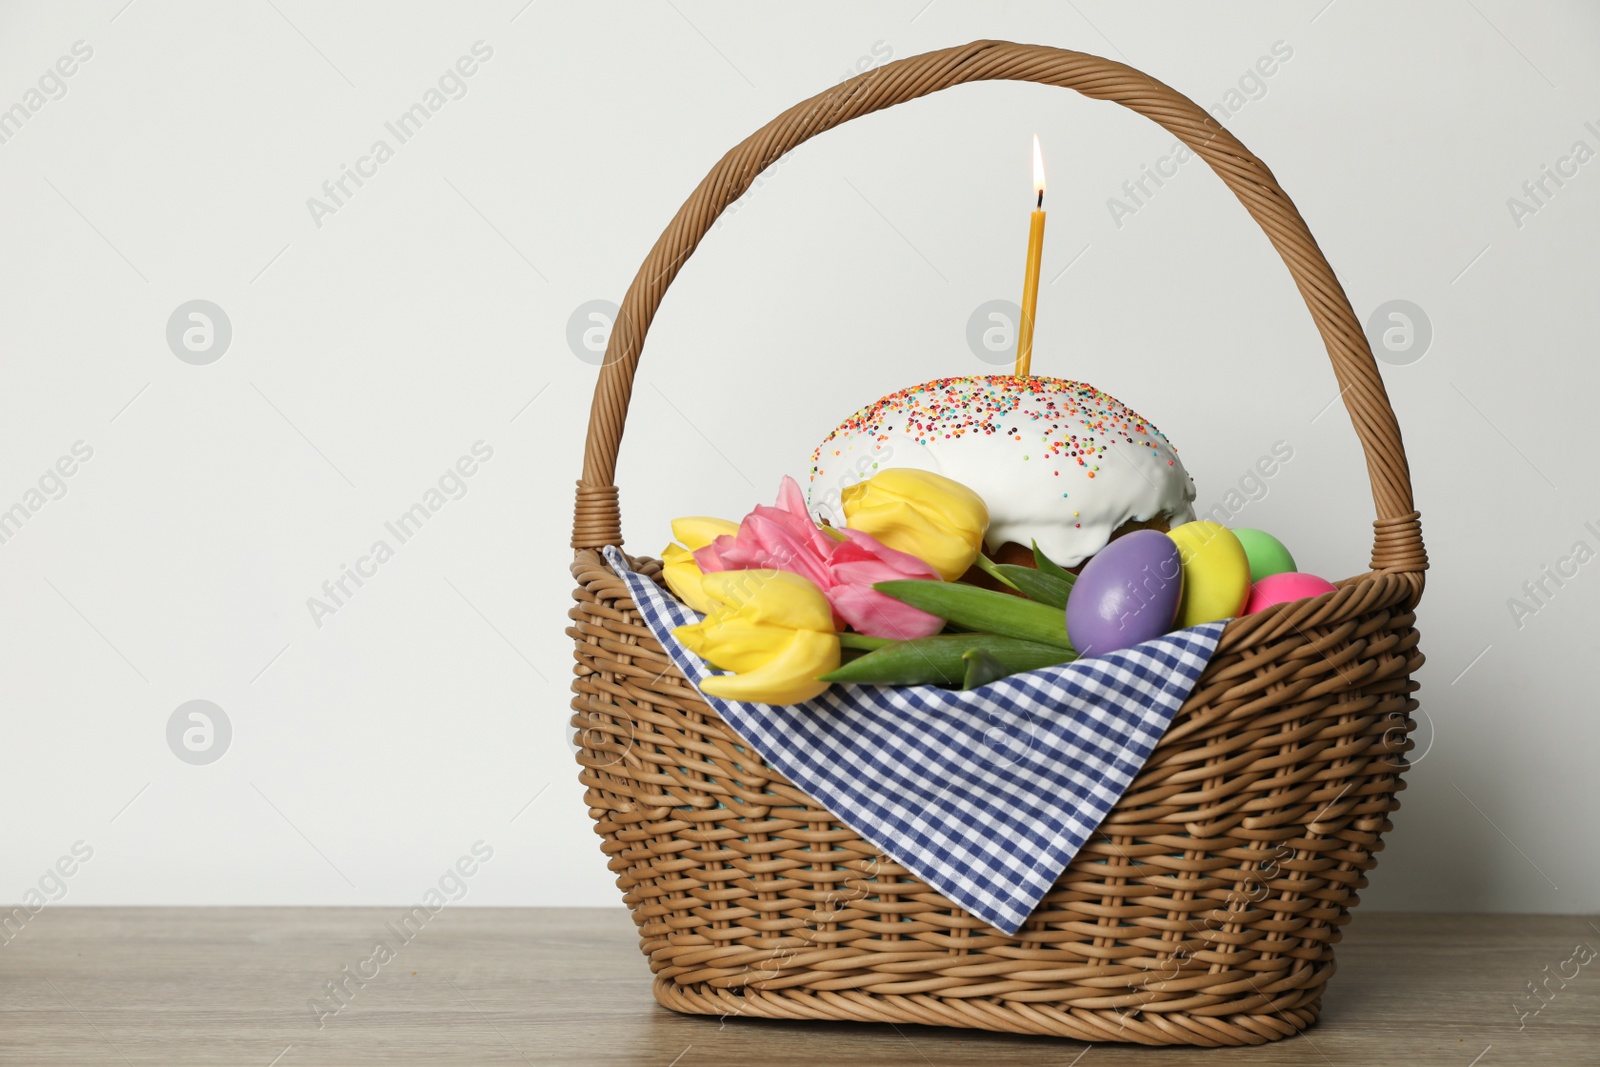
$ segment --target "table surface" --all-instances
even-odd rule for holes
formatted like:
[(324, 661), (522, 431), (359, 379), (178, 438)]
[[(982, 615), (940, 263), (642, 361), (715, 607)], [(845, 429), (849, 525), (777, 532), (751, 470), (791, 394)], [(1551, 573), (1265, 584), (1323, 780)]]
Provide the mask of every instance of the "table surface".
[[(320, 1026), (311, 1004), (331, 979), (369, 959), (402, 908), (122, 909), (46, 907), (19, 929), (0, 930), (0, 1064), (242, 1064), (269, 1067), (392, 1063), (705, 1065), (950, 1064), (1192, 1064), (1202, 1061), (1196, 1050), (1105, 1045), (917, 1026), (804, 1023), (675, 1015), (655, 1005), (630, 919), (622, 909), (444, 909)], [(1347, 932), (1318, 1027), (1275, 1045), (1203, 1053), (1205, 1063), (1315, 1066), (1593, 1064), (1600, 1055), (1600, 977), (1600, 925), (1581, 916), (1478, 916), (1357, 913)], [(1546, 990), (1536, 1001), (1528, 984)]]

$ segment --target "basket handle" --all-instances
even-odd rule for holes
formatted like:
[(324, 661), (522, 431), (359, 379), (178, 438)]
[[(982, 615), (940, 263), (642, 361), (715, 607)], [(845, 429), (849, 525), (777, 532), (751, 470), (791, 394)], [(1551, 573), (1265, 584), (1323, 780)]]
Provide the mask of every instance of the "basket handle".
[(747, 190), (757, 175), (799, 144), (848, 120), (957, 85), (988, 80), (1028, 81), (1071, 88), (1091, 98), (1114, 101), (1160, 124), (1206, 161), (1256, 220), (1287, 265), (1325, 343), (1345, 405), (1364, 450), (1376, 511), (1372, 571), (1406, 575), (1419, 595), (1426, 561), (1401, 433), (1370, 348), (1345, 292), (1298, 212), (1265, 165), (1193, 101), (1140, 71), (1101, 57), (1051, 47), (994, 41), (981, 41), (897, 60), (859, 75), (786, 110), (727, 153), (703, 179), (664, 230), (629, 287), (612, 330), (592, 404), (582, 478), (578, 484), (572, 547), (580, 549), (622, 544), (614, 468), (644, 337), (667, 289), (723, 210)]

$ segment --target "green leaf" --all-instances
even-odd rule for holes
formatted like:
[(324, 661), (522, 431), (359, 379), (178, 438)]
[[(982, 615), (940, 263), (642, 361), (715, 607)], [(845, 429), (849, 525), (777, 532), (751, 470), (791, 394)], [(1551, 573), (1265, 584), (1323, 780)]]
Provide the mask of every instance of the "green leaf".
[(839, 637), (841, 647), (846, 650), (853, 650), (872, 651), (894, 643), (894, 639), (875, 637), (852, 632), (840, 632)]
[(997, 657), (982, 648), (970, 648), (962, 655), (966, 665), (962, 688), (969, 690), (979, 688), (1012, 673)]
[(1070, 650), (1072, 646), (1066, 632), (1064, 611), (1040, 603), (958, 582), (911, 579), (876, 583), (875, 589), (906, 604), (975, 631), (1054, 645)]
[(996, 568), (1010, 585), (1029, 599), (1059, 609), (1064, 609), (1073, 585), (1050, 574), (1023, 565), (997, 564)]
[(1059, 646), (988, 634), (942, 634), (929, 637), (897, 642), (854, 659), (819, 679), (824, 681), (860, 684), (893, 685), (933, 684), (955, 687), (964, 685), (971, 669), (966, 655), (980, 651), (1003, 669), (997, 677), (1073, 661), (1077, 654)]
[(1070, 588), (1076, 580), (1076, 576), (1048, 558), (1034, 540), (1032, 547), (1036, 566), (1040, 572), (1066, 582)]

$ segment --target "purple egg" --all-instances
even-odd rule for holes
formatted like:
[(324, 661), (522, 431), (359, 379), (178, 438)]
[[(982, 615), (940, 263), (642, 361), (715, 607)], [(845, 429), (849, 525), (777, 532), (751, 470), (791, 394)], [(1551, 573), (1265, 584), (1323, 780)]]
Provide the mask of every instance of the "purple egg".
[(1156, 530), (1139, 530), (1113, 540), (1085, 564), (1070, 593), (1064, 616), (1068, 635), (1080, 656), (1102, 655), (1156, 638), (1170, 631), (1176, 618), (1182, 591), (1182, 567), (1178, 547), (1171, 538)]

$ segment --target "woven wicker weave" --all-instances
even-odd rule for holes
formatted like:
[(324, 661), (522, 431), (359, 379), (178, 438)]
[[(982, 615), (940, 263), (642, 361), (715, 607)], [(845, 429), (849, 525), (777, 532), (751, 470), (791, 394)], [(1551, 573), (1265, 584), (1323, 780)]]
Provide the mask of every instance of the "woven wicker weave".
[[(1266, 167), (1190, 100), (1136, 70), (1102, 58), (1040, 46), (982, 41), (887, 64), (791, 108), (728, 153), (701, 182), (653, 248), (626, 295), (595, 393), (574, 528), (575, 724), (589, 809), (655, 975), (656, 999), (678, 1012), (784, 1018), (908, 1022), (1152, 1044), (1235, 1045), (1277, 1040), (1314, 1023), (1334, 961), (1333, 949), (1397, 804), (1421, 657), (1413, 624), (1426, 564), (1401, 436), (1370, 350), (1342, 289), (1299, 215)], [(1377, 516), (1370, 572), (1342, 581), (1337, 592), (1229, 622), (1209, 668), (1131, 788), (1016, 937), (1001, 936), (908, 874), (751, 754), (672, 666), (597, 550), (622, 543), (613, 472), (642, 341), (668, 285), (723, 209), (781, 154), (846, 120), (959, 84), (994, 79), (1037, 81), (1120, 103), (1160, 123), (1209, 163), (1259, 223), (1287, 264), (1324, 340), (1368, 464)]]

